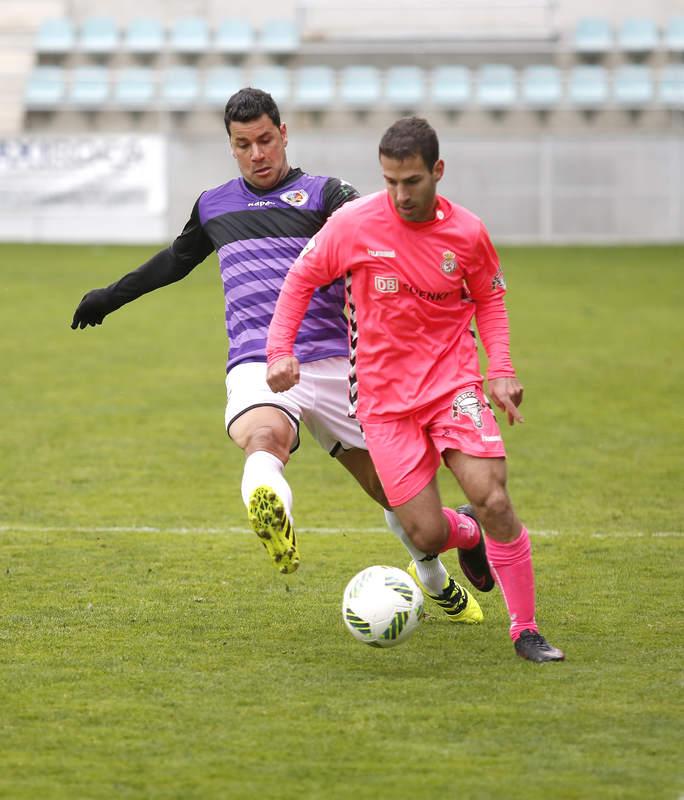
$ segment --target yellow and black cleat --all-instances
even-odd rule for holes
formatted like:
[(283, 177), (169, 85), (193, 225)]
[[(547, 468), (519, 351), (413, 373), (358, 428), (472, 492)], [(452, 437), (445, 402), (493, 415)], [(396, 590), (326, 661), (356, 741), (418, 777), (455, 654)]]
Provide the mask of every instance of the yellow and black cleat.
[(274, 565), (279, 572), (286, 574), (294, 572), (299, 566), (300, 559), (297, 547), (295, 533), (282, 501), (274, 491), (269, 486), (259, 486), (251, 495), (248, 511), (249, 521), (253, 529), (272, 559)]
[(469, 624), (476, 624), (482, 622), (484, 618), (483, 612), (474, 596), (456, 582), (451, 576), (447, 575), (443, 590), (439, 595), (432, 594), (419, 579), (415, 563), (413, 560), (408, 566), (407, 571), (420, 587), (425, 597), (440, 606), (450, 621)]

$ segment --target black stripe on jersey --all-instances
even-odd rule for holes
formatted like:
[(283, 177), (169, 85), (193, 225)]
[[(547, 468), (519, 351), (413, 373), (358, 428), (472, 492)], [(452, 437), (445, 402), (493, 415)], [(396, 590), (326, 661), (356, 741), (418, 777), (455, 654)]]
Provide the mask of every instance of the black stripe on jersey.
[(204, 224), (204, 228), (217, 251), (226, 244), (252, 239), (300, 237), (309, 239), (320, 229), (326, 220), (325, 211), (295, 210), (291, 208), (270, 208), (251, 211), (230, 212), (210, 219)]

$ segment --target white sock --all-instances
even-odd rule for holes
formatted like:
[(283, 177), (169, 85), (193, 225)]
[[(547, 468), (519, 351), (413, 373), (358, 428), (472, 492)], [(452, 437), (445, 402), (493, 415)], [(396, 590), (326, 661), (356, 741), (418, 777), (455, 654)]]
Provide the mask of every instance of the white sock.
[(276, 493), (283, 503), (291, 523), (293, 521), (292, 514), (293, 497), (292, 492), (284, 476), (284, 463), (271, 453), (264, 451), (256, 451), (246, 458), (244, 465), (241, 487), (241, 493), (244, 504), (248, 508), (251, 495), (258, 486), (268, 486)]
[(388, 526), (409, 552), (415, 563), (418, 576), (423, 584), (433, 593), (440, 594), (444, 587), (448, 574), (446, 569), (438, 556), (432, 557), (415, 547), (401, 525), (400, 521), (394, 512), (385, 510), (385, 518)]

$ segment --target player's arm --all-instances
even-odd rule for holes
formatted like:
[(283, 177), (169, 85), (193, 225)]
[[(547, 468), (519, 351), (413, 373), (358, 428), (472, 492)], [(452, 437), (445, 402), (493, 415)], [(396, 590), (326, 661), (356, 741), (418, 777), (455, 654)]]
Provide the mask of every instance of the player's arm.
[(105, 288), (91, 290), (83, 298), (75, 311), (71, 325), (73, 329), (102, 324), (104, 317), (128, 303), (147, 293), (180, 280), (186, 276), (213, 251), (213, 246), (200, 224), (198, 199), (193, 208), (191, 215), (182, 232), (169, 247), (159, 252), (139, 267)]
[(299, 363), (294, 354), (294, 345), (298, 332), (314, 291), (317, 287), (329, 284), (342, 276), (345, 262), (340, 253), (343, 241), (336, 231), (335, 219), (325, 225), (309, 242), (288, 272), (280, 292), (269, 328), (266, 351), (268, 364), (267, 381), (272, 391), (279, 392), (285, 391), (299, 382)]
[(479, 334), (488, 358), (487, 376), (489, 395), (497, 407), (506, 413), (509, 425), (525, 422), (518, 409), (523, 399), (523, 387), (516, 376), (510, 356), (510, 336), (507, 312), (504, 301), (506, 287), (498, 256), (485, 228), (482, 226), (473, 261), (474, 268), (467, 275), (468, 288), (475, 305), (475, 317)]

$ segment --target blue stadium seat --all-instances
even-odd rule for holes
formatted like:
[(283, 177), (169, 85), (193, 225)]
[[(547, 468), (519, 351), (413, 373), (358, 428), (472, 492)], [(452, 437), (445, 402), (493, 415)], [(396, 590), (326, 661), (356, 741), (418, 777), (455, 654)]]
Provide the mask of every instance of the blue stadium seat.
[(214, 50), (220, 53), (228, 55), (246, 55), (253, 49), (255, 40), (254, 32), (251, 24), (247, 19), (237, 18), (225, 19), (220, 22), (216, 30), (214, 40)]
[(80, 29), (79, 44), (80, 49), (86, 53), (100, 55), (110, 55), (117, 49), (119, 42), (119, 33), (114, 18), (94, 16), (84, 19)]
[(670, 19), (664, 33), (664, 44), (669, 51), (677, 53), (684, 53), (684, 16), (678, 16)]
[(155, 73), (150, 67), (129, 67), (120, 70), (116, 76), (114, 88), (114, 104), (119, 107), (133, 110), (146, 108), (154, 101), (156, 92)]
[(359, 65), (351, 65), (344, 68), (341, 75), (340, 94), (341, 101), (345, 106), (359, 110), (377, 107), (381, 97), (380, 71), (375, 66)]
[(198, 55), (207, 52), (209, 48), (209, 30), (208, 25), (205, 19), (198, 17), (186, 17), (175, 20), (171, 29), (170, 42), (172, 48), (176, 53), (193, 54)]
[(394, 108), (405, 111), (416, 109), (422, 105), (425, 99), (425, 77), (422, 69), (415, 66), (396, 66), (387, 69), (385, 77), (385, 88), (384, 93), (387, 103)]
[(524, 68), (522, 80), (522, 98), (527, 106), (539, 109), (548, 109), (556, 106), (562, 101), (562, 87), (560, 70), (552, 65), (532, 65)]
[(260, 31), (259, 44), (261, 50), (266, 53), (273, 54), (287, 55), (295, 53), (299, 47), (300, 39), (298, 27), (294, 21), (289, 19), (271, 19), (265, 21)]
[(679, 63), (677, 64), (670, 64), (663, 67), (660, 73), (658, 95), (661, 102), (671, 108), (684, 109), (684, 64)]
[(500, 110), (512, 107), (517, 99), (517, 88), (516, 73), (512, 66), (500, 64), (484, 64), (477, 72), (477, 100), (480, 106), (491, 109)]
[(281, 66), (263, 66), (255, 69), (252, 73), (252, 79), (251, 84), (254, 88), (258, 88), (271, 94), (277, 104), (286, 104), (290, 99), (291, 91), (289, 70)]
[(613, 43), (613, 32), (608, 19), (588, 17), (579, 20), (576, 25), (574, 37), (574, 48), (576, 52), (588, 54), (604, 54), (611, 50)]
[(168, 69), (163, 77), (161, 94), (164, 105), (173, 110), (183, 111), (194, 107), (199, 97), (199, 81), (197, 68), (189, 66), (175, 66)]
[(39, 53), (64, 54), (73, 51), (75, 44), (74, 26), (71, 20), (67, 18), (52, 18), (44, 21), (38, 29), (35, 42), (35, 50)]
[(568, 87), (568, 95), (572, 104), (585, 109), (592, 109), (605, 105), (608, 100), (608, 85), (606, 69), (597, 65), (581, 65), (573, 68), (571, 72)]
[(628, 18), (623, 21), (618, 33), (618, 45), (623, 52), (636, 53), (642, 53), (651, 52), (657, 48), (658, 44), (658, 30), (654, 20), (646, 18)]
[(25, 104), (28, 109), (37, 110), (53, 109), (61, 105), (65, 95), (65, 89), (64, 68), (57, 66), (35, 66), (30, 74), (25, 88), (24, 97)]
[(110, 93), (109, 72), (106, 67), (98, 65), (76, 67), (72, 72), (69, 99), (73, 105), (83, 108), (97, 108), (106, 104)]
[(298, 109), (323, 110), (331, 105), (335, 96), (335, 74), (332, 68), (327, 66), (304, 66), (296, 70), (294, 77), (294, 103)]
[(131, 20), (125, 31), (123, 46), (125, 50), (131, 53), (143, 55), (156, 54), (162, 50), (164, 42), (164, 32), (162, 24), (158, 19), (140, 17)]
[(649, 104), (654, 99), (654, 87), (650, 68), (640, 64), (626, 64), (618, 67), (615, 71), (613, 79), (613, 98), (618, 105), (632, 109), (640, 108)]
[(433, 69), (431, 84), (431, 98), (434, 105), (445, 108), (454, 109), (462, 108), (470, 101), (472, 92), (470, 71), (467, 67), (455, 65), (445, 65)]
[(229, 98), (237, 91), (245, 86), (244, 73), (242, 68), (235, 66), (220, 66), (207, 69), (203, 88), (203, 98), (211, 107), (224, 108)]

